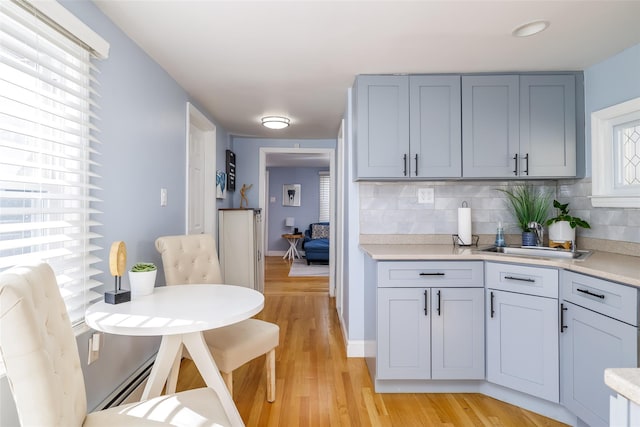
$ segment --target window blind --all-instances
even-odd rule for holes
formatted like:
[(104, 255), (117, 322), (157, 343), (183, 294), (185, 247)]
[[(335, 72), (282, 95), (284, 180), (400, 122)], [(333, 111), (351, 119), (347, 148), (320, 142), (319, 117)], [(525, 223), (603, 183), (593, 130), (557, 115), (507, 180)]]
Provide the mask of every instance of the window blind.
[(91, 53), (48, 24), (37, 10), (21, 7), (16, 2), (2, 1), (0, 5), (0, 270), (35, 259), (48, 262), (53, 268), (72, 323), (81, 323), (87, 305), (101, 297), (94, 289), (102, 284), (93, 277), (100, 273), (94, 266), (99, 260), (94, 251), (99, 249), (92, 241), (99, 236), (93, 230), (99, 224), (91, 218), (97, 211), (93, 209), (96, 174), (92, 171), (97, 144), (93, 98), (95, 97)]
[(328, 172), (321, 171), (323, 172), (319, 172), (319, 201), (320, 199), (319, 208), (319, 222), (328, 222), (330, 219), (329, 212), (330, 206), (330, 176)]

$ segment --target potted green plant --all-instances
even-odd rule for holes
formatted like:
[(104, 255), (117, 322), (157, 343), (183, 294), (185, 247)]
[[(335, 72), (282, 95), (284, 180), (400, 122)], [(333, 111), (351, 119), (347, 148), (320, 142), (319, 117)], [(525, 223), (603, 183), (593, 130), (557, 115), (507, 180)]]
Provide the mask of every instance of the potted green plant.
[(575, 242), (576, 227), (591, 228), (589, 223), (580, 218), (569, 215), (569, 203), (563, 204), (554, 199), (552, 206), (558, 210), (557, 216), (549, 219), (546, 223), (548, 227), (549, 237), (549, 246), (553, 247), (560, 246), (566, 247), (571, 242)]
[(550, 194), (542, 189), (537, 189), (531, 185), (526, 184), (524, 185), (516, 185), (509, 189), (500, 189), (498, 190), (506, 194), (508, 203), (516, 220), (518, 225), (522, 232), (522, 246), (535, 246), (537, 241), (536, 231), (531, 228), (530, 224), (534, 223), (539, 224), (541, 228), (548, 217)]
[(153, 263), (139, 262), (133, 265), (129, 272), (129, 276), (131, 295), (132, 297), (139, 296), (148, 295), (152, 293), (154, 288), (157, 271), (157, 267)]

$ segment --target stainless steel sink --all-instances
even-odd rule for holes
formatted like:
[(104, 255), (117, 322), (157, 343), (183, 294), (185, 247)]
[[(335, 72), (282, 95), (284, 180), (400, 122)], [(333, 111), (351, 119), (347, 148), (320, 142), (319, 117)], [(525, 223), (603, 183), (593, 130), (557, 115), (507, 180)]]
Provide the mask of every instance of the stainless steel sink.
[(499, 253), (507, 255), (511, 255), (531, 257), (542, 258), (558, 258), (565, 259), (584, 260), (593, 253), (592, 251), (586, 250), (578, 250), (574, 252), (558, 248), (541, 247), (533, 246), (513, 246), (501, 247), (492, 246), (478, 250), (482, 252)]

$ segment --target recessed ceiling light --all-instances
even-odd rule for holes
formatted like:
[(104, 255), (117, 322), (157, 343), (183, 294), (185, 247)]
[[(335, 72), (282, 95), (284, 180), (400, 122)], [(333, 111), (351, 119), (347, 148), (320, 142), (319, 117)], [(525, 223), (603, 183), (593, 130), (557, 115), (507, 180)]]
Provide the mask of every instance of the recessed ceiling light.
[(287, 128), (290, 124), (290, 119), (285, 117), (279, 116), (267, 116), (261, 118), (262, 125), (268, 128), (277, 130)]
[(539, 33), (547, 29), (550, 25), (548, 21), (541, 20), (537, 20), (522, 25), (516, 28), (512, 32), (513, 37), (526, 37), (534, 35)]

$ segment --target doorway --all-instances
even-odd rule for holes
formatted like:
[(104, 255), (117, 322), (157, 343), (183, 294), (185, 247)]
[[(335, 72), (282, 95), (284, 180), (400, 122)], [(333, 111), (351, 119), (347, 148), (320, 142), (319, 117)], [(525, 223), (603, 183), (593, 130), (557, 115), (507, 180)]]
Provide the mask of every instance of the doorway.
[[(268, 175), (267, 167), (289, 165), (293, 167), (304, 167), (305, 164), (309, 165), (311, 161), (325, 160), (329, 170), (331, 193), (329, 208), (330, 235), (329, 272), (329, 296), (335, 296), (336, 261), (335, 263), (336, 229), (335, 199), (336, 195), (335, 164), (335, 149), (295, 148), (283, 148), (261, 147), (260, 151), (259, 168), (259, 206), (262, 210), (266, 219), (269, 214), (269, 203), (267, 199), (268, 189)], [(263, 223), (265, 228), (263, 236), (268, 239), (269, 234), (267, 218)], [(299, 228), (303, 232), (307, 225), (300, 224)], [(265, 239), (264, 248), (269, 248), (268, 243)]]
[(187, 162), (186, 169), (187, 173), (186, 182), (186, 222), (185, 226), (186, 234), (212, 234), (217, 241), (217, 211), (215, 207), (215, 175), (216, 153), (216, 126), (194, 106), (187, 102), (186, 136)]

